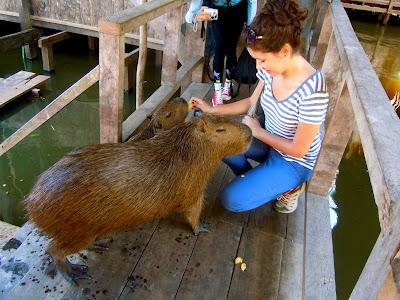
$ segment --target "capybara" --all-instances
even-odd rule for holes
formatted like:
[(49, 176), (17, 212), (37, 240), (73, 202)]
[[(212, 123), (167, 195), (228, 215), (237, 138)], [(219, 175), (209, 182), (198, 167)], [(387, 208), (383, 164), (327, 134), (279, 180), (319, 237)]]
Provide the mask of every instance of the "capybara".
[(86, 266), (72, 265), (65, 256), (89, 247), (95, 240), (149, 221), (163, 217), (175, 212), (183, 213), (196, 235), (200, 228), (199, 219), (203, 202), (203, 193), (207, 182), (214, 172), (223, 157), (245, 152), (251, 140), (251, 130), (245, 125), (223, 117), (205, 115), (161, 132), (150, 139), (134, 143), (112, 143), (87, 146), (66, 155), (41, 175), (24, 203), (28, 217), (51, 239), (48, 250), (58, 268), (65, 277), (73, 280), (82, 277), (86, 271)]
[(184, 122), (188, 114), (188, 103), (182, 98), (176, 97), (165, 104), (155, 111), (147, 125), (136, 134), (129, 138), (127, 142), (133, 142), (148, 139), (154, 136), (158, 132), (170, 129), (180, 123)]

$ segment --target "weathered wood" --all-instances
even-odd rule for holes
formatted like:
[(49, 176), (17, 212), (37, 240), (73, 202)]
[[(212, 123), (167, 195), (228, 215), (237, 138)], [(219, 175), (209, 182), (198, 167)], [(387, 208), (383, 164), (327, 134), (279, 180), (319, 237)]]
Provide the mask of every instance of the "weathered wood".
[(124, 74), (125, 72), (124, 87), (124, 91), (127, 91), (133, 88), (134, 78), (133, 66), (131, 65), (138, 61), (139, 48), (136, 49), (126, 54), (125, 55), (125, 69)]
[(155, 111), (159, 105), (161, 105), (170, 99), (179, 88), (183, 79), (187, 76), (200, 64), (202, 64), (204, 59), (200, 57), (193, 57), (191, 61), (187, 65), (181, 66), (178, 71), (176, 84), (173, 86), (162, 86), (155, 91), (146, 101), (139, 109), (134, 112), (123, 122), (123, 126), (122, 141), (125, 141), (140, 125), (143, 121)]
[(386, 14), (383, 20), (383, 24), (386, 25), (389, 20), (390, 16), (392, 12), (392, 8), (394, 3), (393, 0), (390, 0), (387, 10)]
[(38, 40), (42, 34), (42, 30), (34, 28), (36, 29), (28, 29), (12, 34), (0, 37), (0, 52), (4, 52), (13, 49), (21, 47), (25, 45), (33, 43), (33, 42)]
[(178, 53), (178, 46), (180, 43), (181, 32), (180, 31), (182, 19), (182, 7), (177, 7), (168, 13), (167, 16), (168, 21), (166, 25), (165, 32), (165, 40), (164, 44), (163, 57), (161, 77), (161, 84), (166, 85), (173, 86), (177, 79)]
[[(53, 19), (44, 17), (35, 16), (31, 16), (32, 24), (39, 27), (48, 28), (61, 31), (67, 31), (73, 33), (85, 35), (93, 37), (99, 37), (98, 27), (83, 24), (79, 24), (62, 20)], [(12, 22), (19, 22), (18, 15), (17, 13), (9, 12), (0, 10), (0, 20)], [(152, 49), (161, 50), (163, 49), (163, 40), (156, 38), (148, 37), (148, 47)], [(125, 35), (126, 43), (139, 46), (139, 34), (127, 33)]]
[(398, 294), (400, 295), (400, 250), (399, 250), (396, 255), (391, 262), (392, 271), (393, 277), (394, 282), (397, 289)]
[(142, 5), (132, 8), (121, 11), (116, 14), (112, 16), (107, 17), (106, 19), (99, 22), (99, 31), (105, 33), (113, 35), (119, 35), (127, 32), (141, 25), (146, 23), (155, 18), (174, 9), (183, 5), (188, 0), (154, 0)]
[(305, 229), (306, 231), (304, 243), (305, 247), (305, 257), (304, 266), (305, 282), (303, 299), (336, 299), (335, 280), (331, 231), (330, 224), (330, 218), (328, 198), (319, 196), (307, 191), (305, 205)]
[(30, 72), (24, 71), (20, 71), (4, 79), (0, 82), (0, 92), (3, 92), (18, 84), (31, 78), (35, 76), (37, 74)]
[(344, 87), (342, 94), (336, 102), (332, 116), (329, 121), (320, 152), (309, 184), (308, 191), (317, 195), (326, 196), (335, 178), (337, 170), (343, 155), (345, 149), (349, 140), (355, 124), (355, 120), (347, 87)]
[(390, 270), (383, 285), (376, 299), (377, 300), (400, 300), (400, 293), (397, 289), (394, 281), (393, 274)]
[(354, 300), (362, 299), (369, 300), (375, 300), (387, 277), (387, 275), (391, 268), (389, 264), (398, 251), (400, 243), (400, 209), (397, 209), (389, 225), (389, 227), (385, 232), (381, 232), (375, 244), (360, 276), (355, 286), (349, 299)]
[[(136, 109), (138, 109), (143, 102), (144, 79), (146, 66), (147, 54), (147, 23), (144, 23), (146, 24), (140, 26), (139, 52), (139, 56), (137, 69), (136, 82)], [(141, 5), (142, 4), (147, 2), (147, 0), (140, 0)]]
[[(326, 10), (325, 14), (324, 15), (323, 22), (316, 47), (316, 51), (314, 55), (314, 56), (311, 57), (310, 61), (312, 62), (313, 66), (317, 68), (321, 68), (323, 64), (324, 58), (326, 57), (327, 47), (328, 49), (328, 44), (332, 35), (332, 25), (331, 14)], [(311, 41), (312, 46), (314, 42), (315, 41)]]
[(33, 88), (37, 86), (42, 83), (48, 79), (49, 79), (49, 76), (39, 75), (32, 78), (27, 79), (12, 87), (11, 87), (7, 90), (3, 90), (0, 94), (0, 108), (15, 99), (28, 92)]
[[(30, 15), (31, 3), (31, 1), (27, 0), (18, 0), (17, 2), (20, 20), (21, 31), (22, 30), (31, 29), (32, 27)], [(35, 44), (31, 43), (28, 43), (31, 45), (28, 45), (24, 46), (25, 56), (29, 59), (33, 59), (37, 57), (37, 48)]]
[(53, 44), (66, 39), (70, 37), (72, 35), (68, 32), (63, 31), (49, 36), (43, 37), (40, 38), (38, 44), (39, 48), (41, 48), (42, 61), (44, 70), (49, 72), (54, 70), (54, 63), (52, 46)]
[(122, 125), (123, 96), (124, 80), (124, 59), (125, 55), (124, 48), (124, 36), (114, 36), (102, 33), (101, 32), (99, 42), (99, 65), (100, 69), (99, 92), (100, 131), (100, 143), (117, 142), (121, 141)]
[(91, 50), (96, 50), (98, 47), (98, 39), (94, 38), (96, 37), (88, 36), (88, 48)]
[(0, 156), (6, 152), (45, 122), (52, 116), (58, 112), (83, 92), (99, 80), (99, 67), (97, 66), (59, 96), (48, 105), (36, 115), (13, 134), (1, 143), (0, 148)]

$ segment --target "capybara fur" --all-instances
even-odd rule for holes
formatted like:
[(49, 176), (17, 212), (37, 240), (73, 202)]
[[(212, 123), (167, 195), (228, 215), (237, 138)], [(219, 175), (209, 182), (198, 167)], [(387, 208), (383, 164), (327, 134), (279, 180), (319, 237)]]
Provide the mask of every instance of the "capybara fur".
[(157, 133), (161, 131), (167, 130), (179, 124), (184, 122), (188, 114), (188, 103), (182, 98), (177, 97), (169, 101), (158, 109), (151, 115), (150, 120), (138, 133), (129, 138), (127, 142), (133, 142), (148, 139), (152, 137)]
[(204, 115), (199, 118), (195, 118), (190, 122), (182, 123), (170, 129), (159, 133), (150, 139), (134, 143), (112, 143), (87, 146), (66, 155), (41, 175), (24, 203), (28, 217), (51, 239), (48, 250), (59, 269), (67, 278), (74, 278), (74, 266), (69, 263), (65, 256), (89, 247), (96, 239), (178, 212), (183, 213), (196, 234), (199, 228), (199, 219), (203, 202), (203, 195), (207, 182), (214, 172), (223, 157), (245, 152), (251, 140), (251, 131), (247, 126), (224, 117)]

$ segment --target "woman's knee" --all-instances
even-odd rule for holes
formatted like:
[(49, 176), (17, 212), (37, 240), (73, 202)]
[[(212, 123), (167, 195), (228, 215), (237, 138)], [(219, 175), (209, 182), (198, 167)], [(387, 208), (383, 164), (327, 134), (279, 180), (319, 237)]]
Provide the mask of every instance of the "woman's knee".
[(249, 209), (245, 207), (242, 195), (230, 184), (228, 184), (223, 190), (220, 195), (220, 198), (221, 202), (225, 209), (232, 212), (242, 212), (247, 210)]

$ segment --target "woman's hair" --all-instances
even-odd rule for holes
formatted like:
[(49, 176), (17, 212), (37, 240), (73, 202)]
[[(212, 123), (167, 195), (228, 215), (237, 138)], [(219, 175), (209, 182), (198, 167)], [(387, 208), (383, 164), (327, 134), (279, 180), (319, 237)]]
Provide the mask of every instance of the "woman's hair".
[(296, 0), (267, 0), (266, 4), (254, 19), (250, 26), (250, 30), (253, 30), (258, 39), (252, 40), (246, 39), (247, 47), (256, 50), (260, 50), (264, 52), (276, 52), (280, 51), (284, 44), (289, 43), (295, 52), (299, 50), (302, 45), (302, 40), (301, 36), (302, 30), (302, 21), (306, 19), (308, 13), (307, 9), (301, 8)]

